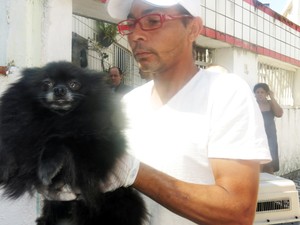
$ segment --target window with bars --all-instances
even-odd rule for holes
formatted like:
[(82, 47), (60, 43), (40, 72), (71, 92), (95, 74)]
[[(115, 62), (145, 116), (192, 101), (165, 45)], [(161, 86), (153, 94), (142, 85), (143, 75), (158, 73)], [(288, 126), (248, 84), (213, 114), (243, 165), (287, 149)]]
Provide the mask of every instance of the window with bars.
[[(84, 17), (77, 15), (73, 15), (73, 25), (72, 29), (73, 33), (73, 38), (72, 42), (73, 46), (72, 53), (72, 62), (76, 62), (80, 56), (75, 53), (79, 50), (82, 50), (82, 48), (86, 51), (87, 67), (90, 69), (101, 71), (106, 71), (110, 67), (112, 60), (112, 47), (105, 48), (101, 47), (97, 41), (97, 20), (92, 19)], [(78, 45), (78, 36), (82, 42), (86, 43), (86, 46), (82, 47)]]
[(295, 76), (295, 72), (290, 70), (285, 69), (271, 65), (259, 62), (258, 65), (258, 81), (262, 83), (267, 83), (272, 91), (274, 92), (274, 95), (279, 104), (283, 106), (293, 106), (294, 102), (293, 96), (294, 86), (293, 87)]
[(198, 67), (199, 68), (205, 68), (212, 64), (212, 50), (205, 48), (204, 48), (198, 46), (194, 46), (194, 55), (196, 64)]
[[(106, 71), (109, 67), (113, 66), (117, 66), (121, 68), (125, 75), (124, 78), (124, 83), (134, 87), (138, 86), (146, 82), (141, 79), (138, 71), (138, 67), (134, 61), (134, 59), (130, 51), (129, 51), (124, 47), (120, 44), (115, 43), (107, 48), (99, 48), (96, 41), (97, 37), (96, 20), (84, 17), (77, 15), (73, 15), (73, 34), (77, 36), (82, 38), (88, 45), (87, 50), (87, 54), (88, 68), (95, 70), (102, 70)], [(73, 58), (79, 57), (76, 54)], [(122, 36), (117, 38), (122, 39)]]
[(116, 44), (114, 44), (114, 65), (116, 65), (121, 68), (125, 75), (124, 78), (124, 83), (134, 87), (141, 85), (143, 82), (140, 77), (135, 71), (134, 67), (135, 67), (134, 63), (134, 59), (132, 55), (128, 50), (123, 47)]

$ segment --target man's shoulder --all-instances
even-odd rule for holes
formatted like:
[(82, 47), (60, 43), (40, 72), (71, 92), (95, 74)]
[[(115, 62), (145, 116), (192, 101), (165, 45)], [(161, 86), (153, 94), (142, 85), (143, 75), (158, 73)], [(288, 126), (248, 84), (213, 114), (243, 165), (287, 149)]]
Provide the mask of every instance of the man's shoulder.
[(133, 88), (133, 87), (130, 86), (125, 84), (120, 84), (120, 85), (117, 90), (118, 93), (126, 93), (134, 89)]
[(133, 90), (133, 87), (125, 84), (123, 84), (123, 88), (129, 91)]
[(152, 81), (147, 83), (142, 85), (134, 88), (128, 93), (123, 97), (126, 97), (128, 99), (141, 99), (141, 95), (142, 96), (145, 98), (149, 97), (151, 94), (151, 92), (153, 85)]

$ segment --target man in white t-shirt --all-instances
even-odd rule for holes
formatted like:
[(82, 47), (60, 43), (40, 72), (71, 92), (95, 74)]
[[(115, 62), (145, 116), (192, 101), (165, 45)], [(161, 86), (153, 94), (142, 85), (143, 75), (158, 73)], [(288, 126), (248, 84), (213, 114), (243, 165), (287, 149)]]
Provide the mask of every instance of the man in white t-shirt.
[(255, 213), (259, 179), (260, 164), (270, 160), (261, 114), (248, 85), (239, 76), (198, 69), (194, 62), (193, 53), (193, 43), (201, 32), (202, 26), (200, 0), (109, 0), (108, 11), (110, 15), (123, 21), (118, 24), (120, 33), (127, 36), (132, 52), (142, 71), (153, 74), (153, 80), (127, 94), (123, 99), (128, 122), (127, 136), (130, 155), (126, 154), (119, 162), (109, 182), (101, 186), (109, 191), (121, 186), (133, 186), (145, 196), (149, 213), (149, 225), (186, 225), (195, 224), (218, 225), (233, 225), (237, 224), (252, 225)]

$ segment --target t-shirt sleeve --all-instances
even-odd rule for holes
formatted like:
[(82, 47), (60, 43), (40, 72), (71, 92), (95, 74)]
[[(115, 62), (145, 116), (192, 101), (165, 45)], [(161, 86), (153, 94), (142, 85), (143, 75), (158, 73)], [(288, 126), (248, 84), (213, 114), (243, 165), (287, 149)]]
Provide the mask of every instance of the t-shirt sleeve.
[(211, 89), (210, 107), (211, 113), (210, 127), (208, 146), (208, 158), (217, 158), (251, 160), (259, 160), (263, 163), (269, 162), (271, 159), (270, 153), (268, 147), (266, 134), (264, 128), (262, 116), (257, 103), (247, 83), (237, 76), (233, 75), (225, 75), (219, 79)]

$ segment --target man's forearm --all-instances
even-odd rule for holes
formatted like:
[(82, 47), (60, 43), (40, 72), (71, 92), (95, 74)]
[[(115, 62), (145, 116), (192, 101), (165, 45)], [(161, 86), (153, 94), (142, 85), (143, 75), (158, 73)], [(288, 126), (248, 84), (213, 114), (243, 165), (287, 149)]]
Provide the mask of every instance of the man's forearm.
[[(255, 211), (258, 180), (258, 165), (257, 168), (257, 172), (253, 172), (254, 179), (252, 180), (248, 190), (235, 190), (235, 188), (244, 188), (244, 185), (238, 185), (238, 183), (245, 182), (244, 179), (233, 183), (230, 188), (218, 185), (202, 185), (183, 182), (158, 171), (144, 164), (141, 164), (137, 178), (134, 184), (135, 188), (165, 207), (177, 214), (182, 216), (198, 224), (215, 225), (236, 225), (234, 224), (252, 225)], [(254, 191), (249, 190), (254, 188)]]

